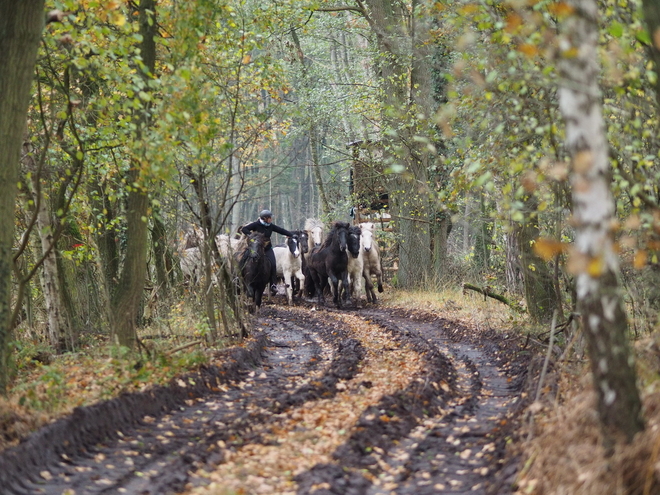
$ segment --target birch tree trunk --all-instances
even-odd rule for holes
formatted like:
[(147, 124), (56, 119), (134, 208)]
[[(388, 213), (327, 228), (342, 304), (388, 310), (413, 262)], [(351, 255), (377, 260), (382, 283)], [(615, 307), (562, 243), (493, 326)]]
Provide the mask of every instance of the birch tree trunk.
[(0, 0), (0, 83), (0, 261), (0, 393), (5, 393), (8, 379), (9, 345), (12, 339), (12, 326), (11, 287), (12, 279), (14, 228), (14, 212), (18, 180), (20, 151), (26, 126), (26, 118), (35, 66), (37, 51), (44, 22), (44, 0)]
[(614, 198), (610, 189), (611, 177), (608, 158), (608, 149), (602, 116), (598, 83), (599, 68), (597, 48), (599, 34), (597, 23), (598, 10), (596, 0), (571, 0), (573, 12), (565, 22), (565, 30), (559, 42), (560, 53), (558, 67), (563, 81), (558, 91), (560, 109), (566, 123), (566, 147), (571, 159), (571, 181), (576, 237), (569, 264), (575, 274), (578, 304), (589, 352), (594, 386), (597, 392), (599, 417), (607, 447), (620, 439), (631, 440), (635, 434), (643, 429), (640, 399), (636, 384), (636, 374), (628, 338), (628, 324), (618, 280), (619, 266), (613, 243), (613, 231), (615, 208)]

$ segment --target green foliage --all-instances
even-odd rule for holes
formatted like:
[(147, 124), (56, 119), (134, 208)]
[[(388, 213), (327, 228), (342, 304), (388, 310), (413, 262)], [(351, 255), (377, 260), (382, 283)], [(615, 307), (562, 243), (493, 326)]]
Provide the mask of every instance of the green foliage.
[[(208, 207), (213, 231), (220, 232), (245, 221), (263, 206), (277, 210), (279, 224), (298, 229), (306, 216), (318, 216), (319, 177), (329, 204), (325, 220), (345, 219), (356, 198), (349, 195), (349, 175), (353, 157), (346, 143), (361, 140), (378, 143), (368, 162), (371, 169), (410, 211), (410, 217), (431, 218), (439, 211), (464, 212), (474, 203), (487, 205), (462, 214), (471, 225), (454, 230), (469, 240), (465, 249), (453, 240), (461, 273), (484, 277), (492, 286), (505, 287), (506, 250), (502, 247), (512, 228), (533, 222), (544, 236), (571, 242), (568, 165), (556, 96), (559, 29), (567, 11), (564, 2), (439, 2), (418, 4), (415, 19), (421, 46), (414, 46), (408, 25), (397, 26), (405, 42), (398, 52), (385, 53), (365, 18), (352, 11), (320, 12), (315, 7), (336, 5), (330, 2), (288, 0), (281, 2), (202, 0), (190, 2), (158, 2), (157, 69), (147, 78), (140, 51), (141, 35), (132, 2), (50, 1), (47, 6), (67, 13), (60, 22), (48, 24), (39, 56), (36, 87), (27, 128), (33, 162), (23, 164), (20, 188), (25, 211), (33, 212), (38, 184), (54, 218), (70, 231), (57, 247), (61, 260), (75, 262), (78, 277), (91, 285), (113, 282), (112, 269), (105, 281), (87, 276), (113, 258), (120, 265), (126, 240), (124, 215), (129, 191), (144, 187), (168, 230), (167, 248), (173, 248), (181, 226), (201, 223), (202, 206)], [(650, 38), (643, 25), (639, 1), (603, 0), (601, 7), (600, 59), (603, 111), (612, 152), (614, 189), (621, 226), (621, 249), (628, 268), (657, 262), (660, 244), (656, 239), (660, 176), (657, 108), (651, 87), (658, 75), (643, 50)], [(432, 70), (428, 88), (413, 80), (413, 54), (419, 54)], [(434, 103), (421, 107), (414, 96), (427, 88)], [(381, 79), (381, 70), (391, 64), (407, 68)], [(28, 271), (40, 257), (30, 254), (21, 260)], [(211, 330), (203, 323), (196, 330), (201, 337)], [(391, 233), (392, 257), (396, 257), (396, 235)], [(129, 171), (138, 169), (138, 180), (128, 179)], [(37, 254), (36, 235), (30, 245)], [(98, 289), (111, 294), (112, 286)]]

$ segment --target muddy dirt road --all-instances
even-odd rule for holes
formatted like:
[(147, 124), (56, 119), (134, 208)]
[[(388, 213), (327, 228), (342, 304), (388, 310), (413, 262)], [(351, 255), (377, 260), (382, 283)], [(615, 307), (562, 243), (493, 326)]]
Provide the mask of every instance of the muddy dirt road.
[(480, 333), (434, 315), (391, 308), (335, 310), (267, 305), (260, 312), (254, 336), (244, 346), (226, 351), (221, 358), (222, 366), (209, 367), (144, 394), (132, 394), (83, 409), (33, 434), (26, 442), (0, 455), (0, 492), (4, 494), (254, 494), (424, 494), (429, 493), (506, 494), (516, 464), (504, 465), (503, 458), (529, 367), (519, 341), (494, 331)]

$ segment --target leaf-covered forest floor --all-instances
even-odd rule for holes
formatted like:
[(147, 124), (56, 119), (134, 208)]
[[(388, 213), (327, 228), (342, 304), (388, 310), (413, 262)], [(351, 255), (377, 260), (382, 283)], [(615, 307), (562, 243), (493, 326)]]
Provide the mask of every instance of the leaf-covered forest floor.
[[(548, 328), (532, 328), (499, 303), (471, 295), (387, 292), (378, 306), (318, 309), (309, 301), (288, 309), (279, 296), (261, 309), (254, 336), (243, 344), (219, 351), (181, 349), (181, 343), (151, 342), (152, 358), (135, 363), (96, 345), (78, 353), (55, 358), (38, 354), (23, 364), (9, 396), (0, 403), (0, 430), (5, 466), (22, 465), (21, 477), (34, 481), (14, 488), (14, 493), (182, 493), (209, 494), (268, 493), (380, 493), (658, 494), (660, 436), (657, 425), (660, 415), (656, 378), (660, 363), (658, 347), (650, 338), (637, 344), (647, 429), (631, 446), (620, 447), (608, 458), (601, 448), (586, 360), (564, 347), (550, 354), (548, 370), (539, 384), (547, 348)], [(69, 450), (28, 456), (29, 462), (43, 465), (28, 475), (25, 459), (14, 452), (58, 439), (56, 424), (65, 430), (88, 423), (87, 430), (109, 430), (109, 439), (65, 438)], [(135, 409), (148, 408), (151, 413), (135, 418), (121, 410), (128, 404)], [(108, 400), (119, 396), (124, 405)], [(80, 459), (72, 452), (86, 452)], [(198, 339), (191, 328), (190, 340)], [(20, 448), (14, 445), (28, 437)]]

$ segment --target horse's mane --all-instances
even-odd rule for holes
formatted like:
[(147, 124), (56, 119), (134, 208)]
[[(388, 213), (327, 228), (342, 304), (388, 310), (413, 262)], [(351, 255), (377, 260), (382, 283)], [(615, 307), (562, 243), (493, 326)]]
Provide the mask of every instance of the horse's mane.
[(333, 223), (332, 228), (323, 242), (320, 249), (330, 246), (334, 240), (336, 236), (337, 232), (341, 227), (347, 230), (350, 228), (350, 224), (346, 222), (341, 221), (337, 221)]
[(249, 254), (249, 245), (248, 240), (255, 237), (259, 237), (264, 238), (263, 234), (255, 231), (250, 233), (249, 235), (242, 235), (240, 241), (236, 247), (235, 252), (236, 252), (236, 256), (239, 261), (243, 261)]
[(248, 236), (245, 236), (247, 235), (241, 233), (240, 237), (238, 238), (239, 242), (235, 245), (234, 250), (235, 253), (244, 252), (247, 247), (247, 242)]
[(305, 221), (304, 229), (307, 230), (311, 230), (314, 228), (318, 227), (323, 228), (323, 224), (319, 219), (313, 218), (307, 218)]

